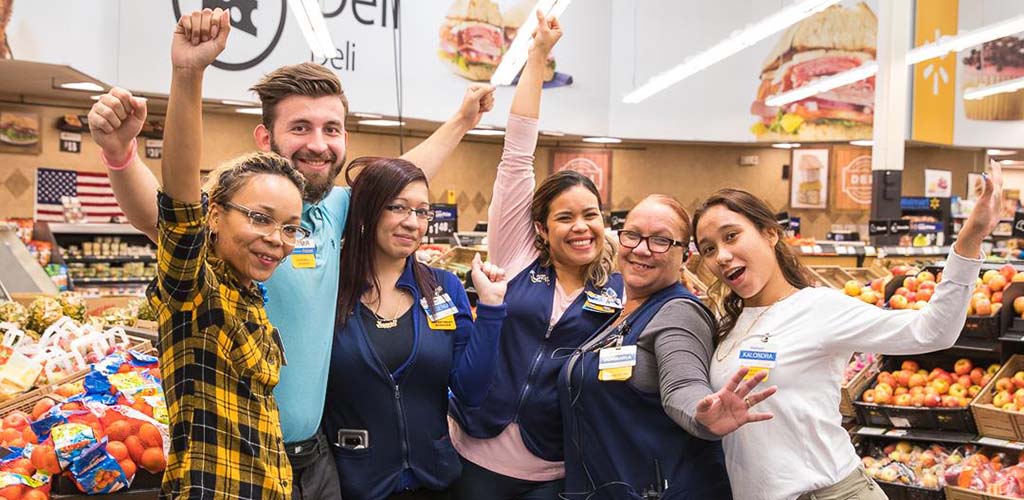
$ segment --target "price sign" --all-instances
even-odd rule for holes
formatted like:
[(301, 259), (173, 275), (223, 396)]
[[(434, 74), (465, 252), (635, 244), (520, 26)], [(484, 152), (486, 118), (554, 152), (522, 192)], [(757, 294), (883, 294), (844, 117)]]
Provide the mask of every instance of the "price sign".
[(434, 243), (441, 242), (448, 243), (454, 233), (458, 230), (457, 218), (457, 205), (451, 204), (431, 204), (431, 208), (434, 212), (434, 217), (428, 224), (426, 236), (430, 242)]
[(62, 152), (80, 154), (81, 152), (82, 135), (80, 133), (62, 132), (59, 135), (59, 150)]
[(145, 155), (147, 159), (162, 159), (162, 140), (151, 139), (147, 139), (145, 143)]

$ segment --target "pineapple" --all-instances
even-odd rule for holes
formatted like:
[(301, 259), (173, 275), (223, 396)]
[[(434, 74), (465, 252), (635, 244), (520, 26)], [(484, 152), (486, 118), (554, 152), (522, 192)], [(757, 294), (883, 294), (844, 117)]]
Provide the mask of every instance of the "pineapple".
[(63, 314), (70, 317), (80, 323), (85, 321), (86, 317), (86, 304), (82, 296), (74, 292), (61, 292), (58, 299), (62, 307)]
[(27, 310), (24, 306), (17, 302), (11, 301), (0, 302), (0, 322), (8, 322), (16, 324), (19, 328), (23, 329), (27, 325), (29, 315)]
[(28, 328), (39, 332), (43, 332), (52, 324), (58, 320), (63, 316), (63, 309), (60, 302), (56, 298), (49, 296), (42, 296), (37, 298), (29, 305), (28, 309), (29, 317)]

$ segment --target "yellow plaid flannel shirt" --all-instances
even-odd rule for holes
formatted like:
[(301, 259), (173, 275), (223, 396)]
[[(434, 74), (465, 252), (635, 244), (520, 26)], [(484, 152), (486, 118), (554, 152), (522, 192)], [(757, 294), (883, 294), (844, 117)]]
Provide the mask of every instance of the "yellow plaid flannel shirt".
[(291, 495), (292, 473), (282, 440), (277, 405), (272, 392), (277, 383), (283, 354), (277, 333), (266, 317), (261, 295), (256, 286), (242, 287), (224, 261), (211, 254), (206, 225), (208, 199), (204, 193), (201, 203), (185, 204), (159, 193), (158, 277), (146, 292), (159, 317), (160, 364), (171, 427), (171, 450), (162, 484), (161, 499), (248, 499), (287, 500)]

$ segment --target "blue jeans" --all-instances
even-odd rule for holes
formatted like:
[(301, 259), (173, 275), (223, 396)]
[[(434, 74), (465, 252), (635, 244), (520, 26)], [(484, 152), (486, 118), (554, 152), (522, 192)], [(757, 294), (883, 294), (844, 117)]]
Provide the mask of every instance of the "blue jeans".
[(502, 475), (489, 470), (462, 458), (463, 470), (461, 477), (451, 486), (452, 500), (559, 500), (559, 494), (564, 490), (564, 479), (540, 482), (523, 480)]

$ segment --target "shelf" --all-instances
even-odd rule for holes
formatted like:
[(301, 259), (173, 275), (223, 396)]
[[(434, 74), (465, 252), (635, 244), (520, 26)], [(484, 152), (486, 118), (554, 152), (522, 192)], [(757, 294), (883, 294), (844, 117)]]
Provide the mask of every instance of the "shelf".
[(139, 262), (156, 262), (156, 256), (121, 256), (119, 257), (87, 257), (75, 258), (65, 257), (64, 260), (66, 264), (75, 263), (116, 263)]
[(877, 427), (862, 426), (854, 430), (853, 435), (869, 437), (880, 437), (898, 439), (904, 439), (924, 441), (962, 444), (975, 443), (982, 438), (975, 434), (944, 431), (913, 429), (881, 428)]
[(146, 278), (132, 277), (130, 278), (69, 278), (72, 283), (76, 285), (87, 285), (110, 284), (147, 284), (155, 278)]
[(144, 235), (141, 231), (128, 224), (98, 223), (84, 223), (80, 224), (58, 223), (48, 223), (50, 231), (54, 234), (69, 234), (92, 235)]

